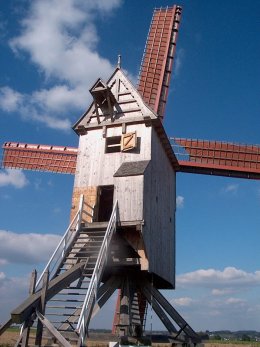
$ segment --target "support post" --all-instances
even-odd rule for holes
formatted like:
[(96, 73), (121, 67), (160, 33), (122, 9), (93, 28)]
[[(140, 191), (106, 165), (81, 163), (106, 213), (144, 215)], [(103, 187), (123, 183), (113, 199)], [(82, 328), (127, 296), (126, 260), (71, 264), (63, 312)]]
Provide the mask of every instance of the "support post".
[[(43, 284), (41, 292), (40, 306), (39, 311), (43, 316), (45, 314), (46, 298), (46, 294), (48, 289), (49, 277), (49, 270), (46, 270), (43, 277)], [(35, 345), (41, 347), (42, 340), (43, 326), (42, 322), (38, 319), (36, 335), (35, 341)]]
[[(29, 317), (25, 322), (22, 334), (22, 338), (21, 347), (27, 347), (28, 345), (29, 336), (30, 332), (30, 328), (33, 322), (32, 319), (32, 317)], [(30, 282), (29, 291), (29, 295), (31, 295), (35, 293), (35, 289), (37, 277), (37, 272), (35, 268), (32, 272)]]
[(130, 306), (129, 287), (129, 281), (127, 277), (126, 277), (123, 284), (123, 288), (121, 290), (121, 297), (120, 308), (119, 312), (120, 312), (119, 320), (120, 334), (118, 335), (125, 336), (129, 335), (130, 315)]
[[(17, 346), (26, 347), (28, 346), (29, 335), (30, 333), (30, 328), (32, 324), (34, 319), (33, 320), (32, 315), (30, 315), (24, 322), (22, 326), (20, 335), (15, 344), (14, 347), (19, 347)], [(34, 294), (35, 290), (37, 275), (37, 271), (35, 270), (32, 271), (29, 289), (29, 295), (30, 295)]]

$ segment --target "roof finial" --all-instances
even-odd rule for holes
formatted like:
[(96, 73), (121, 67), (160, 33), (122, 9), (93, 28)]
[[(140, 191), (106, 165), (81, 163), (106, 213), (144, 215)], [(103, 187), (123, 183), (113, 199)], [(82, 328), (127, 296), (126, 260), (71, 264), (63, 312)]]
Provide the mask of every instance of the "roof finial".
[(120, 68), (121, 68), (121, 56), (119, 53), (118, 58), (117, 67)]

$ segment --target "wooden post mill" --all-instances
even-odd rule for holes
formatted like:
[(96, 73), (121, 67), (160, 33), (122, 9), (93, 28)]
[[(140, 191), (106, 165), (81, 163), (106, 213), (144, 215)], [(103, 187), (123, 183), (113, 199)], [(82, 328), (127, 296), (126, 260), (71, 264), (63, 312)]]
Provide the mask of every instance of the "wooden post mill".
[(11, 312), (11, 317), (0, 329), (1, 334), (13, 323), (21, 324), (21, 334), (15, 346), (25, 347), (32, 344), (36, 346), (57, 344), (67, 347), (74, 345), (84, 346), (87, 341), (89, 322), (100, 310), (114, 292), (118, 292), (115, 314), (111, 319), (114, 334), (125, 344), (127, 340), (141, 343), (149, 333), (145, 332), (147, 306), (151, 305), (153, 310), (159, 317), (175, 342), (197, 344), (200, 340), (196, 333), (164, 297), (159, 289), (175, 289), (175, 221), (176, 199), (176, 172), (185, 172), (248, 178), (260, 178), (260, 147), (210, 141), (169, 138), (163, 126), (163, 119), (168, 93), (182, 9), (176, 5), (171, 7), (155, 9), (145, 48), (137, 87), (133, 85), (122, 69), (120, 57), (114, 72), (106, 82), (99, 77), (90, 89), (93, 101), (73, 127), (80, 140), (78, 148), (6, 142), (3, 147), (4, 153), (2, 165), (6, 168), (15, 168), (73, 174), (75, 178), (73, 191), (70, 224), (42, 273), (38, 276), (33, 271), (29, 297)]

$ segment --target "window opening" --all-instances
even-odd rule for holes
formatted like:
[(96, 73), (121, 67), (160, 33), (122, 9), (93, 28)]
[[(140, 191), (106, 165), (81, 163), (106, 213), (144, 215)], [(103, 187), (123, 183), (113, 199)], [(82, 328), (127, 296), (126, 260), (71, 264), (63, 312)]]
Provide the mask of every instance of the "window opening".
[(121, 136), (113, 136), (115, 137), (110, 137), (106, 138), (106, 146), (105, 153), (111, 153), (120, 152), (121, 150)]

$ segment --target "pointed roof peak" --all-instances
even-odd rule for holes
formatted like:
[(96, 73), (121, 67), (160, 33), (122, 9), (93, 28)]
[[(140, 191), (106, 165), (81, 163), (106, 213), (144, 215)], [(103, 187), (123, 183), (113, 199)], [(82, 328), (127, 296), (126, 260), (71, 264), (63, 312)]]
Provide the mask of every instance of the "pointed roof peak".
[(121, 69), (121, 56), (119, 53), (118, 57), (117, 68)]

